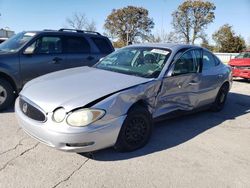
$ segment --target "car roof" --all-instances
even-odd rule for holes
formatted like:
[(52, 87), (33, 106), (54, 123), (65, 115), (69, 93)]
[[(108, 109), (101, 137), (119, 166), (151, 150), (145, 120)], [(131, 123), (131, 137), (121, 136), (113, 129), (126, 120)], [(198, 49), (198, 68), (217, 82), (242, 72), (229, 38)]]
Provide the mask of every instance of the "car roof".
[(185, 44), (171, 43), (146, 43), (142, 44), (136, 44), (128, 46), (126, 47), (146, 47), (161, 48), (169, 49), (173, 51), (178, 50), (184, 48), (198, 48), (202, 49), (202, 47), (198, 46)]

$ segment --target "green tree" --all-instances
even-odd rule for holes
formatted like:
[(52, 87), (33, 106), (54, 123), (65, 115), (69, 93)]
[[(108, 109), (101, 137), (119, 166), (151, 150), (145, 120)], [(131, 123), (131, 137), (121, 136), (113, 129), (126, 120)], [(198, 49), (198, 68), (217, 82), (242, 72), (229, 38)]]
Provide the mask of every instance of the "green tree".
[(144, 8), (140, 7), (129, 6), (119, 9), (113, 9), (110, 15), (109, 14), (105, 21), (104, 27), (107, 31), (109, 33), (113, 36), (115, 36), (120, 42), (121, 43), (126, 44), (128, 41), (133, 43), (133, 42), (139, 38), (139, 39), (143, 39), (147, 37), (151, 32), (151, 30), (154, 26), (154, 23), (152, 19), (148, 17), (148, 10)]
[(226, 25), (221, 26), (218, 31), (217, 31), (212, 35), (213, 39), (216, 43), (216, 47), (217, 51), (222, 52), (235, 53), (240, 52), (246, 48), (246, 44), (244, 39), (239, 35), (239, 36), (236, 35), (232, 28), (233, 27), (228, 24), (224, 24)]
[(247, 44), (247, 49), (250, 49), (250, 37), (248, 37)]
[(194, 0), (186, 0), (180, 5), (179, 6), (177, 10), (172, 13), (173, 19), (172, 24), (176, 33), (179, 35), (181, 39), (183, 39), (185, 43), (190, 44), (190, 43), (194, 44), (195, 40), (203, 37), (204, 35), (204, 31), (206, 28), (208, 24), (212, 23), (215, 17), (214, 12), (216, 8), (214, 4), (210, 2), (206, 1)]

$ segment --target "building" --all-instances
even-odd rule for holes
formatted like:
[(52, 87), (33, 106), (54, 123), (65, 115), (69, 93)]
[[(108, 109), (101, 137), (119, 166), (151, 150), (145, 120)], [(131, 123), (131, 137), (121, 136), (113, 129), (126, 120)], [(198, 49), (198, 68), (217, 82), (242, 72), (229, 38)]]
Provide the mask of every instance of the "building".
[(5, 28), (1, 28), (0, 31), (0, 38), (9, 38), (15, 34), (14, 31), (9, 30), (11, 29)]

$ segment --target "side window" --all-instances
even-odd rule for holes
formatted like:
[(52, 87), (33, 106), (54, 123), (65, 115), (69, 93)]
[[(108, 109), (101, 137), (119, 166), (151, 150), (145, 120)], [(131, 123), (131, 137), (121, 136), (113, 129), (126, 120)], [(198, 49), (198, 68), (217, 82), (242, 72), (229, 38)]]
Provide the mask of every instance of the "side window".
[(218, 57), (214, 56), (215, 62), (215, 64), (216, 66), (220, 64), (221, 63)]
[(206, 51), (203, 51), (203, 65), (202, 70), (209, 70), (211, 68), (215, 67), (217, 63), (214, 58), (212, 54)]
[(107, 40), (103, 38), (97, 37), (93, 37), (91, 38), (101, 53), (109, 53), (113, 52), (113, 50), (111, 46)]
[(181, 55), (181, 56), (176, 62), (174, 66), (173, 75), (178, 75), (192, 73), (197, 73), (199, 68), (199, 65), (196, 59), (196, 53), (198, 53), (197, 50), (191, 50), (187, 52)]
[(81, 37), (67, 37), (66, 40), (66, 52), (69, 53), (90, 53), (90, 46), (88, 42), (85, 38)]
[(54, 36), (45, 36), (38, 39), (28, 47), (31, 52), (32, 50), (34, 54), (57, 54), (62, 53), (62, 42), (60, 37)]

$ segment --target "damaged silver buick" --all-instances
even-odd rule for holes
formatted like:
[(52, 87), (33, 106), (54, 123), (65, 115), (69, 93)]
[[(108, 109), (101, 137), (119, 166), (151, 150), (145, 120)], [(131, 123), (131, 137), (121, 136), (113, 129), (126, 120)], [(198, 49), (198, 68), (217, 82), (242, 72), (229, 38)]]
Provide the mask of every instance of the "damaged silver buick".
[(207, 107), (215, 111), (220, 111), (223, 107), (232, 83), (231, 69), (210, 52), (202, 48), (189, 45), (165, 44), (145, 44), (129, 46), (116, 51), (104, 58), (93, 67), (86, 67), (76, 68), (60, 71), (42, 76), (27, 83), (24, 87), (16, 101), (15, 106), (16, 115), (20, 125), (26, 133), (43, 143), (59, 150), (77, 152), (87, 152), (113, 146), (119, 151), (132, 151), (142, 147), (147, 143), (151, 135), (153, 123), (155, 119), (161, 118), (170, 113), (179, 112), (188, 112)]

